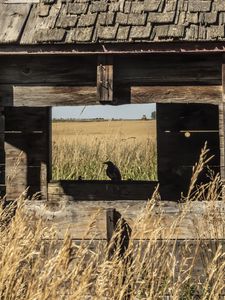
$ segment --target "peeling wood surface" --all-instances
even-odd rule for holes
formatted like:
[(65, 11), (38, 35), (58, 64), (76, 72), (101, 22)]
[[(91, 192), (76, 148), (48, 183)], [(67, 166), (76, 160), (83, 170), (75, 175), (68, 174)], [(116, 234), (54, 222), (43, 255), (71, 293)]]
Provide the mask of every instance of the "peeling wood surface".
[[(159, 220), (160, 212), (162, 212), (162, 219), (160, 219), (160, 224), (162, 229), (161, 233), (157, 238), (162, 239), (166, 238), (175, 239), (195, 239), (200, 235), (203, 239), (221, 238), (225, 238), (223, 230), (218, 226), (218, 232), (210, 231), (210, 215), (206, 215), (207, 207), (213, 206), (217, 208), (218, 215), (223, 219), (225, 216), (225, 203), (221, 202), (213, 203), (193, 202), (184, 216), (179, 223), (175, 224), (174, 222), (184, 209), (186, 205), (167, 201), (158, 203), (153, 210), (153, 213), (148, 216), (145, 223), (145, 228), (138, 226), (134, 227), (135, 220), (140, 217), (146, 206), (147, 201), (81, 201), (61, 201), (59, 196), (58, 202), (44, 201), (33, 201), (27, 203), (27, 212), (35, 218), (42, 218), (46, 220), (48, 224), (56, 227), (59, 238), (63, 238), (68, 228), (72, 239), (107, 239), (106, 216), (106, 210), (110, 208), (115, 208), (128, 223), (132, 230), (134, 239), (146, 239), (150, 238), (156, 225), (157, 220)], [(175, 228), (174, 232), (170, 232), (169, 228), (174, 224)], [(196, 230), (196, 226), (200, 227), (200, 231)], [(93, 225), (91, 229), (89, 225)]]

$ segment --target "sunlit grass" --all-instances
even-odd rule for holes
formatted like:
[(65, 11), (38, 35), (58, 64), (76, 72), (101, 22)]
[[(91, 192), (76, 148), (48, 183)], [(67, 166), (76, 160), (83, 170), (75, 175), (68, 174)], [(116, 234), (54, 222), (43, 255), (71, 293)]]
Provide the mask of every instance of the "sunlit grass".
[[(53, 148), (52, 152), (53, 156), (52, 163), (52, 179), (64, 179), (77, 180), (80, 176), (84, 179), (89, 180), (103, 180), (108, 179), (103, 166), (103, 161), (110, 160), (118, 166), (121, 172), (123, 180), (157, 180), (157, 164), (156, 145), (155, 140), (151, 138), (151, 134), (149, 131), (149, 136), (139, 137), (136, 131), (137, 136), (128, 136), (124, 133), (115, 133), (110, 135), (104, 134), (100, 134), (90, 135), (87, 131), (87, 135), (81, 134), (71, 134), (72, 128), (67, 132), (65, 123), (58, 123), (55, 132), (53, 129)], [(74, 132), (76, 128), (76, 121), (74, 123)], [(73, 124), (69, 124), (71, 127)], [(104, 122), (103, 125), (98, 126), (104, 126)]]

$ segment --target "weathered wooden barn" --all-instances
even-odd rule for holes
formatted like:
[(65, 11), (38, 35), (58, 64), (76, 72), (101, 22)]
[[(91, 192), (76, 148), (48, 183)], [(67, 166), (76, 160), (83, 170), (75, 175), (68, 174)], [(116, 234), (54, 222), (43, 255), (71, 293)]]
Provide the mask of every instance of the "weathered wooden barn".
[[(76, 0), (42, 0), (6, 0), (0, 4), (0, 63), (1, 147), (1, 195), (6, 194), (8, 200), (14, 200), (29, 186), (29, 196), (41, 190), (41, 199), (30, 205), (36, 214), (45, 215), (51, 220), (59, 221), (61, 232), (70, 224), (74, 239), (80, 239), (90, 216), (98, 207), (115, 208), (128, 219), (136, 215), (159, 183), (162, 200), (172, 200), (163, 202), (166, 210), (172, 214), (178, 210), (177, 205), (174, 200), (178, 200), (182, 191), (186, 191), (190, 181), (193, 166), (198, 159), (200, 151), (206, 140), (213, 158), (210, 163), (210, 167), (221, 175), (222, 180), (225, 180), (224, 132), (225, 112), (225, 66), (224, 62), (225, 40), (225, 1), (221, 0)], [(51, 107), (58, 106), (105, 104), (120, 105), (131, 103), (156, 103), (157, 115), (158, 182), (146, 182), (124, 181), (117, 183), (106, 181), (51, 181)], [(104, 239), (106, 236), (104, 216), (97, 227), (97, 236)], [(179, 237), (194, 237), (187, 229), (191, 220), (187, 221), (179, 231)], [(205, 181), (206, 177), (203, 171), (200, 181)]]

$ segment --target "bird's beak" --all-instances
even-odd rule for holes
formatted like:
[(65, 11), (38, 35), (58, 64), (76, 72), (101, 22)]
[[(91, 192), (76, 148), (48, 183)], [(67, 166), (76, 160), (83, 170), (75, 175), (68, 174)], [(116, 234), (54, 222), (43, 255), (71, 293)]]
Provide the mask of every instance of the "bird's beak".
[(106, 164), (106, 162), (104, 162), (101, 164)]

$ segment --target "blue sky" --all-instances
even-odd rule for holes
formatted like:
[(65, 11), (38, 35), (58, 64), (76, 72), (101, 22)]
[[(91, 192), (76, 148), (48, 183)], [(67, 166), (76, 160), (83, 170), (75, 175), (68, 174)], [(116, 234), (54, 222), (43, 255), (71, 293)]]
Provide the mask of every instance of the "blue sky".
[(87, 119), (96, 118), (113, 119), (111, 118), (118, 119), (141, 119), (144, 114), (147, 118), (151, 118), (151, 114), (155, 109), (155, 104), (128, 104), (130, 105), (113, 106), (107, 105), (86, 106), (86, 107), (82, 106), (70, 107), (53, 107), (52, 114), (53, 118), (66, 118)]

